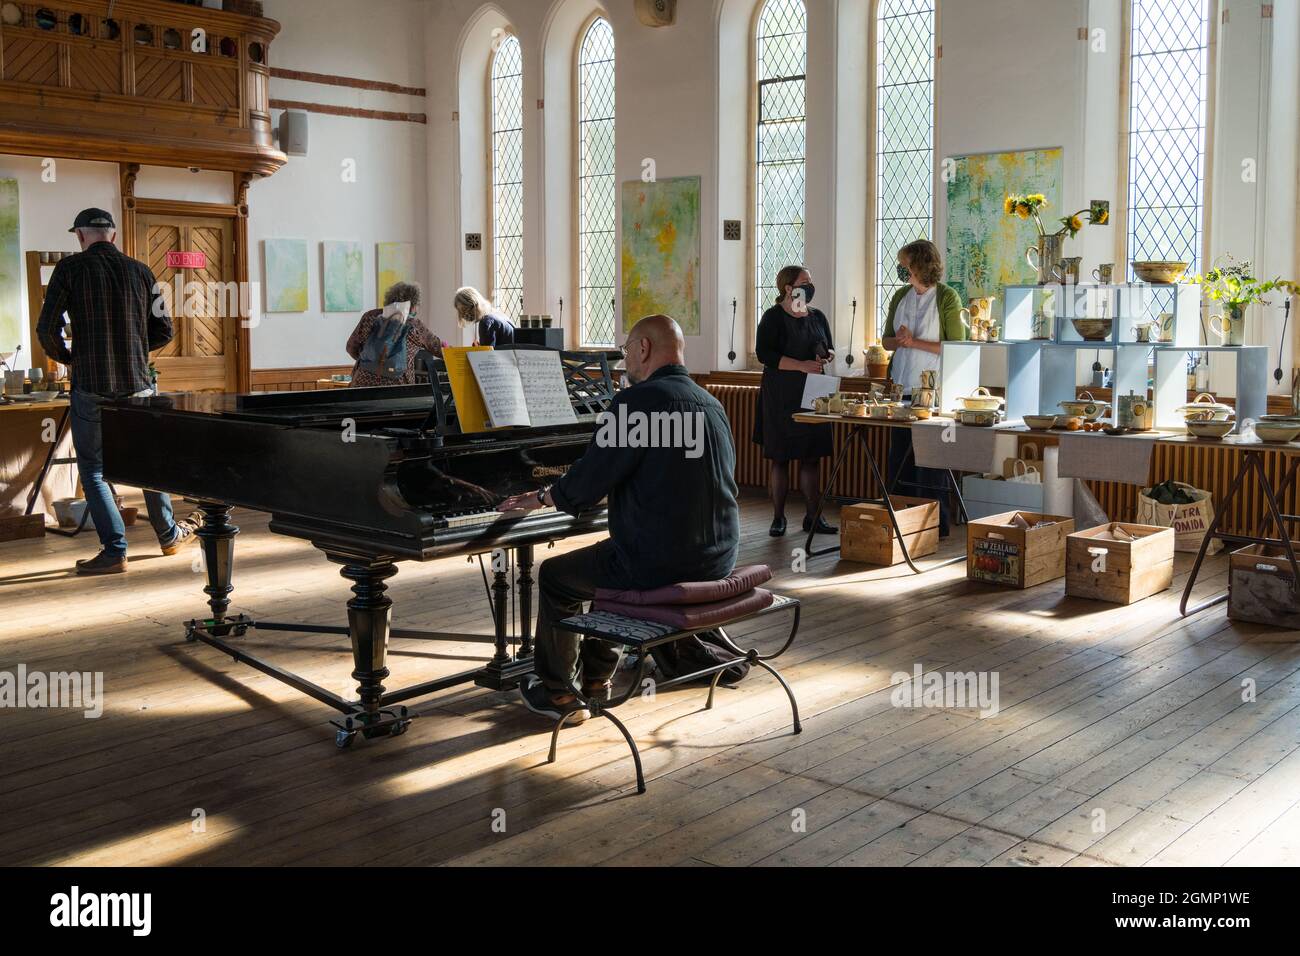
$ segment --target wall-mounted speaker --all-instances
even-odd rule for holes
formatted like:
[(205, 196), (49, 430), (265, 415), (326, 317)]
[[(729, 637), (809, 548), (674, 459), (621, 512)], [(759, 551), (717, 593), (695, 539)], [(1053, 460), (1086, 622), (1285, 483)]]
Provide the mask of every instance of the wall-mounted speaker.
[(306, 156), (308, 151), (308, 115), (305, 111), (286, 110), (281, 113), (279, 128), (280, 149), (286, 154), (292, 156)]
[(655, 27), (663, 27), (673, 25), (675, 21), (677, 0), (635, 0), (635, 11), (638, 18), (644, 25)]

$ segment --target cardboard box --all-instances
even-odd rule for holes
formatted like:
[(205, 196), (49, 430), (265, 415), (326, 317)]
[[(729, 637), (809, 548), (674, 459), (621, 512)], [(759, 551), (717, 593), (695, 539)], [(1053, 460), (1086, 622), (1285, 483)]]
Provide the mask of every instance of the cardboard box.
[[(967, 531), (968, 537), (967, 567), (968, 579), (1018, 588), (1027, 588), (1066, 576), (1066, 537), (1074, 531), (1074, 520), (1070, 517), (1025, 511), (1012, 511), (969, 522)], [(1028, 528), (1014, 523), (1017, 516), (1023, 519)], [(1045, 521), (1052, 523), (1038, 529), (1032, 526)]]
[(1172, 528), (1116, 522), (1096, 527), (1068, 535), (1066, 549), (1067, 567), (1066, 594), (1073, 596), (1128, 605), (1165, 590), (1172, 584), (1176, 535)]
[[(903, 552), (883, 504), (866, 503), (842, 507), (840, 515), (841, 559), (886, 566), (904, 562)], [(939, 506), (936, 500), (894, 495), (889, 498), (895, 510), (895, 516), (912, 559), (935, 553), (939, 543)]]
[[(1260, 623), (1300, 632), (1300, 602), (1290, 564), (1282, 547), (1258, 545), (1252, 545), (1230, 553), (1229, 597), (1227, 615), (1229, 619)], [(1293, 542), (1293, 548), (1300, 558), (1300, 542)], [(1290, 640), (1300, 639), (1300, 634), (1292, 633)]]

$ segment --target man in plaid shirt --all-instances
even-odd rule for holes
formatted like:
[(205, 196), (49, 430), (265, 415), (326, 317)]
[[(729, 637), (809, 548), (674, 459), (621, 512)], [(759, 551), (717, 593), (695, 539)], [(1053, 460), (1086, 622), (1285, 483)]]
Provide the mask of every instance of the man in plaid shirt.
[[(112, 215), (102, 209), (83, 209), (69, 231), (76, 233), (83, 252), (60, 260), (52, 274), (36, 331), (46, 354), (72, 367), (71, 428), (82, 486), (103, 550), (94, 558), (76, 562), (78, 574), (119, 574), (127, 569), (125, 526), (104, 477), (100, 405), (114, 399), (153, 394), (148, 354), (170, 342), (174, 329), (154, 275), (147, 266), (121, 253), (113, 243), (116, 233)], [(169, 496), (145, 490), (147, 510), (164, 555), (175, 554), (194, 533), (191, 525), (175, 522)], [(64, 338), (65, 312), (71, 324), (72, 350)]]

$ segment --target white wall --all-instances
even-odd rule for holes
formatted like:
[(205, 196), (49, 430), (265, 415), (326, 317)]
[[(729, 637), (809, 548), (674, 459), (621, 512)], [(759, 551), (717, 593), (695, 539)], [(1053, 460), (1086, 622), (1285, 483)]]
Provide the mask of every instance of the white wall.
[[(309, 155), (291, 158), (273, 177), (254, 183), (250, 190), (250, 280), (260, 282), (263, 262), (262, 242), (272, 238), (296, 238), (308, 240), (309, 306), (307, 313), (264, 314), (250, 333), (253, 369), (350, 363), (343, 346), (362, 313), (322, 313), (320, 245), (323, 240), (360, 241), (366, 256), (364, 304), (369, 308), (377, 304), (375, 243), (410, 242), (417, 246), (417, 280), (428, 288), (427, 254), (430, 213), (425, 178), (427, 135), (421, 124), (309, 113)], [(418, 0), (366, 0), (363, 13), (356, 0), (266, 0), (266, 15), (281, 21), (282, 31), (270, 50), (273, 67), (383, 81), (419, 89), (425, 82), (424, 4)], [(424, 98), (273, 78), (269, 89), (272, 98), (387, 111), (419, 113), (427, 110)], [(356, 182), (343, 182), (344, 162), (355, 160)]]

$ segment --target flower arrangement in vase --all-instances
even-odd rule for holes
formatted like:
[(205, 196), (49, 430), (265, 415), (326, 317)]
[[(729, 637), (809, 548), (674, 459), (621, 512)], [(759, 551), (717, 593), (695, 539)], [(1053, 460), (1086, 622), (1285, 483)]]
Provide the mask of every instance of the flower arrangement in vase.
[(1269, 304), (1265, 296), (1279, 288), (1289, 295), (1300, 294), (1300, 284), (1279, 277), (1269, 280), (1262, 280), (1254, 276), (1251, 262), (1237, 259), (1226, 253), (1208, 272), (1185, 278), (1186, 283), (1200, 285), (1207, 299), (1222, 303), (1226, 310), (1224, 314), (1210, 316), (1210, 326), (1227, 346), (1241, 346), (1244, 342), (1246, 310), (1255, 303)]
[(1026, 249), (1026, 261), (1037, 272), (1039, 286), (1066, 279), (1063, 257), (1065, 238), (1074, 238), (1083, 227), (1085, 214), (1089, 224), (1106, 225), (1109, 221), (1109, 201), (1095, 200), (1086, 208), (1059, 219), (1060, 228), (1050, 234), (1042, 222), (1041, 211), (1050, 204), (1043, 193), (1009, 194), (1004, 201), (1004, 214), (1026, 220), (1033, 220), (1038, 233), (1037, 242)]

